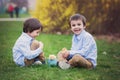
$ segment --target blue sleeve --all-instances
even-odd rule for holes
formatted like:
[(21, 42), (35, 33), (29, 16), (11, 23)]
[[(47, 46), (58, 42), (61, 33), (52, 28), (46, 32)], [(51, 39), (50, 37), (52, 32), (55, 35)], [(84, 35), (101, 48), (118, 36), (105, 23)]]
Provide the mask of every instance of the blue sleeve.
[[(92, 43), (89, 37), (87, 40), (87, 38), (82, 40), (82, 46), (81, 43), (76, 45), (72, 45), (72, 47), (70, 51), (70, 54), (77, 54), (75, 53), (79, 54), (78, 53), (82, 56), (85, 56), (85, 54), (89, 49), (91, 47), (91, 43)], [(80, 46), (82, 48), (77, 48)], [(73, 50), (73, 48), (74, 48), (74, 49)], [(76, 48), (76, 49), (75, 50), (75, 48)]]
[(68, 62), (74, 55), (72, 54), (71, 54), (67, 57)]
[(21, 52), (22, 50), (22, 54), (23, 54), (25, 58), (30, 59), (32, 59), (38, 56), (38, 55), (43, 51), (39, 48), (35, 50), (30, 50), (30, 46), (26, 43), (23, 43), (25, 44), (21, 44), (19, 47)]

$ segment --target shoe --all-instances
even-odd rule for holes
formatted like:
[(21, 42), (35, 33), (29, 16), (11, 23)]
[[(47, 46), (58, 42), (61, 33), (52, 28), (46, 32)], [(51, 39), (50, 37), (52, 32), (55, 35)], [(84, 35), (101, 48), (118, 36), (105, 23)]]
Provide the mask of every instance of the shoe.
[(35, 65), (42, 65), (42, 62), (38, 60), (39, 61), (36, 61), (32, 64)]
[(68, 64), (68, 63), (64, 61), (60, 61), (58, 64), (58, 65), (60, 68), (66, 70), (64, 69), (69, 69), (70, 68), (70, 64)]

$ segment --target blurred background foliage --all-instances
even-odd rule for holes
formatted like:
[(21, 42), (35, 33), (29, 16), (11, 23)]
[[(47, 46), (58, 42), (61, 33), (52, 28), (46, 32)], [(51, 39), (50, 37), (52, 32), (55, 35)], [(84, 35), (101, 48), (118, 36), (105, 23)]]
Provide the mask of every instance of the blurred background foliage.
[(44, 32), (50, 33), (48, 32), (54, 32), (69, 33), (69, 30), (70, 28), (68, 24), (69, 22), (69, 17), (74, 14), (77, 13), (83, 14), (87, 19), (87, 30), (91, 32), (93, 34), (113, 34), (111, 35), (115, 34), (115, 36), (120, 36), (120, 28), (119, 30), (120, 24), (120, 0), (36, 0), (36, 5), (35, 10), (31, 11), (30, 12), (32, 16), (38, 18), (40, 20), (44, 27)]
[[(120, 28), (119, 30), (120, 24), (120, 0), (0, 0), (0, 18), (9, 17), (7, 13), (7, 15), (5, 13), (7, 9), (6, 5), (11, 2), (16, 4), (19, 6), (20, 10), (20, 18), (23, 17), (25, 18), (26, 15), (26, 17), (30, 16), (35, 17), (39, 19), (43, 25), (44, 29), (43, 28), (43, 32), (48, 33), (52, 33), (67, 34), (71, 33), (69, 25), (69, 20), (70, 16), (76, 13), (79, 13), (83, 15), (87, 18), (87, 28), (86, 28), (89, 32), (93, 34), (104, 35), (112, 35), (118, 37), (120, 37)], [(22, 15), (24, 14), (25, 16)]]

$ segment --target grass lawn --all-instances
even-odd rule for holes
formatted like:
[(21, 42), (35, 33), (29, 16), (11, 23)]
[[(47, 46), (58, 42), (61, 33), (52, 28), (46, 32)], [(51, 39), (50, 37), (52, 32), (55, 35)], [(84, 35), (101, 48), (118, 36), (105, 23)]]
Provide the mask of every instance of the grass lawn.
[[(0, 16), (0, 18), (10, 18), (10, 15), (7, 13), (1, 13)], [(19, 14), (19, 18), (31, 17), (30, 16), (30, 14), (29, 13), (25, 13), (23, 14)], [(15, 12), (13, 15), (14, 18), (16, 18)]]
[[(22, 23), (24, 22), (0, 22), (0, 80), (119, 80), (120, 78), (120, 43), (117, 42), (109, 43), (107, 41), (103, 40), (95, 40), (97, 41), (98, 51), (98, 67), (97, 65), (96, 69), (91, 70), (87, 70), (82, 68), (73, 68), (66, 70), (61, 70), (60, 68), (56, 67), (48, 67), (48, 65), (37, 66), (23, 67), (17, 67), (13, 61), (12, 52), (12, 48), (16, 40), (20, 35), (22, 30)], [(71, 41), (72, 35), (62, 35), (50, 34), (46, 34), (42, 33), (37, 39), (42, 41), (44, 44), (44, 49), (45, 55), (47, 58), (49, 54), (55, 54), (55, 55), (64, 47), (66, 47), (68, 49), (70, 49), (71, 45)]]

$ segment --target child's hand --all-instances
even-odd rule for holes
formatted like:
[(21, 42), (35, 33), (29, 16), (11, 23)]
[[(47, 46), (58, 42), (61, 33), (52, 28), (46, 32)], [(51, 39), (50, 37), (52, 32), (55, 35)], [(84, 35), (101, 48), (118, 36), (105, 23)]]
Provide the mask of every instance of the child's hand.
[(40, 40), (39, 44), (39, 48), (42, 49), (43, 49), (43, 45), (44, 46), (42, 42)]
[(66, 53), (63, 53), (63, 57), (66, 58), (69, 56), (69, 51), (68, 50), (64, 52)]

